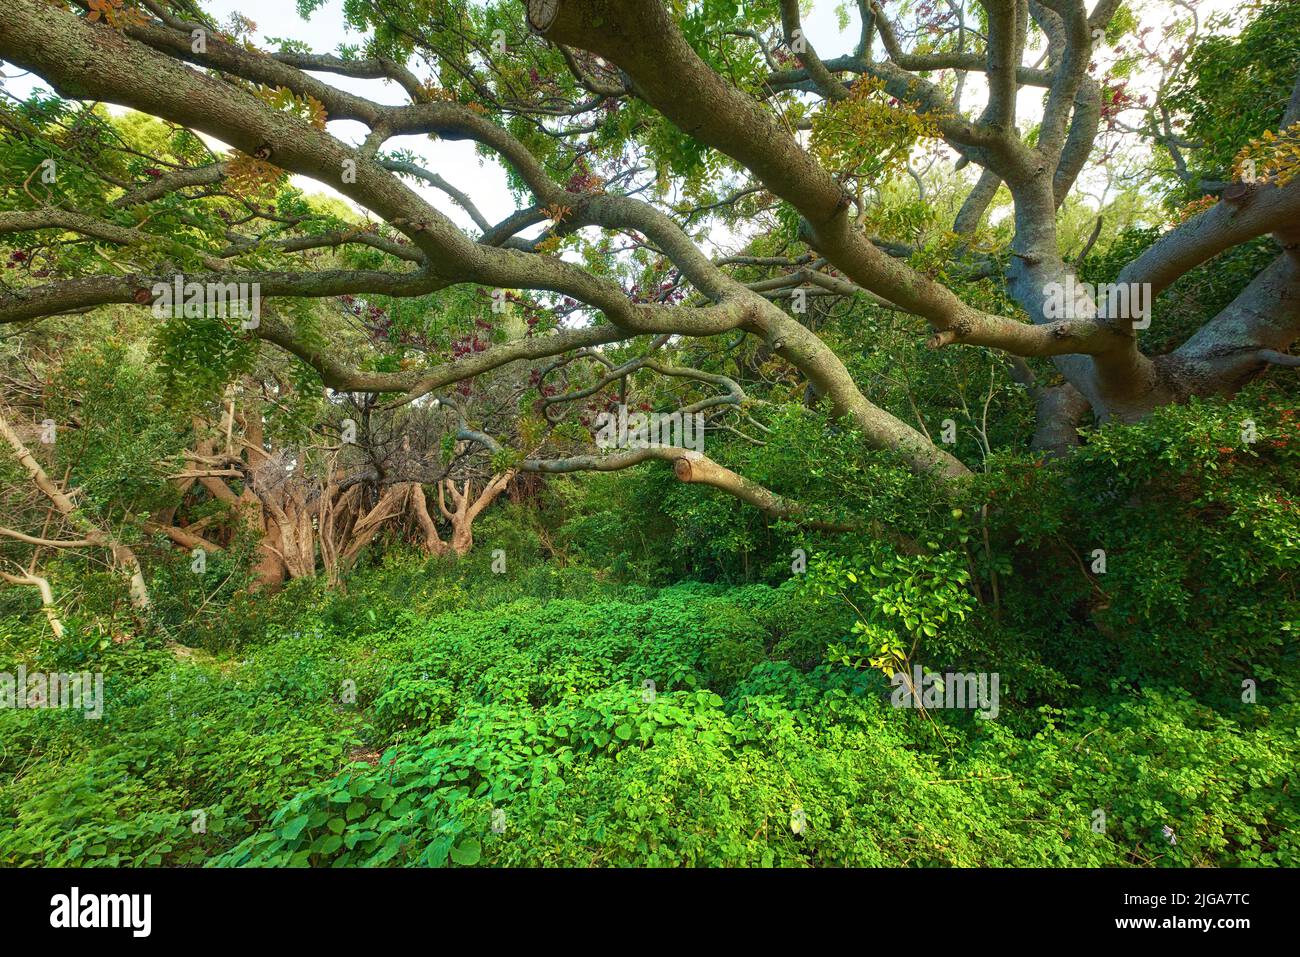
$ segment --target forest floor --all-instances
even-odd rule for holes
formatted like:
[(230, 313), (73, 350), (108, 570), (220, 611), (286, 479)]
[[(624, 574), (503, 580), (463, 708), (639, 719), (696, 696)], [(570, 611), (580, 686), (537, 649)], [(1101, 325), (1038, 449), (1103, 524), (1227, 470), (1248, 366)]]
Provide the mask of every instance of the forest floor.
[(0, 711), (0, 850), (2, 865), (767, 865), (792, 866), (1296, 864), (1300, 708), (1294, 700), (1254, 709), (1213, 708), (1174, 688), (1121, 688), (1054, 707), (1004, 694), (997, 719), (892, 707), (889, 683), (877, 673), (822, 663), (821, 636), (788, 587), (681, 584), (661, 589), (601, 586), (588, 575), (551, 570), (524, 586), (437, 578), (416, 569), (360, 575), (343, 595), (292, 589), (246, 620), (231, 612), (192, 645), (145, 636), (104, 650), (90, 665), (106, 676), (102, 719), (67, 710)]

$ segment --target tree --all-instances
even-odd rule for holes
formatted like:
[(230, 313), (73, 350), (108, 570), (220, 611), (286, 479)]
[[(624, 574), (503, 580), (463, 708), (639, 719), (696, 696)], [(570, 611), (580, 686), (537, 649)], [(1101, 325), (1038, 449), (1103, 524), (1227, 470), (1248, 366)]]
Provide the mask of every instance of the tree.
[[(671, 462), (679, 479), (712, 485), (776, 515), (813, 522), (800, 507), (699, 452), (673, 447), (594, 453), (580, 423), (601, 408), (628, 402), (628, 381), (688, 384), (715, 432), (760, 428), (758, 399), (734, 376), (655, 359), (659, 352), (717, 357), (722, 335), (757, 345), (737, 366), (753, 372), (775, 357), (805, 388), (805, 399), (944, 488), (962, 484), (971, 469), (929, 434), (872, 401), (800, 301), (843, 297), (928, 323), (930, 349), (994, 349), (1038, 399), (1037, 445), (1068, 451), (1085, 416), (1128, 422), (1193, 396), (1229, 395), (1270, 367), (1297, 365), (1287, 351), (1300, 333), (1300, 177), (1294, 176), (1300, 84), (1276, 108), (1275, 133), (1243, 150), (1233, 183), (1122, 266), (1117, 281), (1158, 295), (1182, 275), (1229, 249), (1271, 234), (1281, 248), (1232, 301), (1169, 353), (1150, 356), (1139, 347), (1140, 318), (1122, 299), (1053, 312), (1077, 275), (1058, 230), (1058, 215), (1089, 161), (1118, 94), (1092, 72), (1097, 51), (1138, 29), (1118, 0), (993, 0), (891, 13), (872, 0), (856, 3), (858, 41), (852, 54), (823, 61), (803, 32), (797, 0), (687, 4), (645, 0), (538, 0), (483, 3), (348, 1), (349, 20), (370, 30), (365, 51), (313, 52), (292, 41), (271, 52), (245, 41), (246, 20), (224, 30), (190, 1), (84, 5), (15, 0), (0, 10), (0, 59), (37, 74), (65, 98), (3, 107), (5, 167), (23, 175), (5, 189), (0, 235), (24, 250), (24, 280), (0, 290), (0, 323), (22, 323), (111, 303), (164, 307), (175, 289), (257, 289), (268, 306), (222, 341), (230, 357), (255, 338), (301, 359), (334, 391), (399, 395), (406, 404), (451, 389), (465, 398), (489, 371), (535, 363), (534, 391), (521, 393), (507, 444), (452, 402), (441, 403), (459, 440), (489, 450), (495, 476), (623, 468), (652, 458)], [(910, 169), (918, 142), (978, 169), (932, 269), (933, 252), (873, 233), (891, 177)], [(489, 223), (466, 193), (387, 143), (412, 134), (471, 141), (506, 164), (523, 206), (502, 222)], [(325, 340), (300, 303), (329, 296), (388, 312), (388, 349), (353, 360)], [(169, 156), (143, 157), (75, 101), (119, 103), (169, 124)], [(290, 172), (329, 184), (376, 219), (359, 225), (313, 209), (285, 181)], [(448, 349), (416, 348), (409, 312), (474, 322), (471, 331), (440, 330)], [(320, 75), (391, 80), (410, 102), (388, 106), (325, 81)], [(982, 221), (1004, 186), (1012, 211), (1006, 249), (990, 248)], [(471, 236), (410, 187), (414, 181), (442, 190), (476, 223)], [(708, 230), (746, 226), (749, 247), (740, 255), (709, 257)], [(1043, 91), (1042, 116), (1028, 125), (1016, 114), (1022, 89)], [(363, 123), (363, 142), (347, 143), (328, 122)], [(987, 92), (978, 112), (961, 103), (971, 77)], [(981, 298), (974, 283), (1004, 281), (1009, 299)], [(1146, 134), (1187, 150), (1165, 123)], [(1051, 382), (1026, 361), (1050, 360), (1060, 380)], [(196, 133), (231, 144), (220, 157)], [(414, 72), (417, 60), (433, 65), (428, 80)]]

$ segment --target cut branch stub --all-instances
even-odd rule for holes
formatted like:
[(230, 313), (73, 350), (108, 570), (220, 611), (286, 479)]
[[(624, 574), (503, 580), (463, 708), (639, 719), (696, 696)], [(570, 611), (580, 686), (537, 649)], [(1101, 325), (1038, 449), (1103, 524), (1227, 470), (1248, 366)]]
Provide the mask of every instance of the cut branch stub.
[(1244, 204), (1252, 191), (1251, 186), (1245, 183), (1235, 182), (1225, 188), (1221, 195), (1221, 199), (1231, 205), (1238, 206)]
[(530, 28), (539, 33), (545, 33), (553, 23), (558, 13), (562, 0), (527, 0), (527, 17)]

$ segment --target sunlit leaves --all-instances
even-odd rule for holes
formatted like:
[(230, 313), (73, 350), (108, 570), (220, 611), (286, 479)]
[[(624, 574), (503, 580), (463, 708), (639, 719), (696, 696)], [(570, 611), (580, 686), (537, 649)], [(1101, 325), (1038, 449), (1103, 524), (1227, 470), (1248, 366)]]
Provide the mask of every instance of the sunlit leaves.
[(813, 152), (832, 169), (873, 183), (903, 169), (913, 147), (923, 138), (937, 135), (932, 118), (892, 105), (881, 82), (865, 77), (855, 82), (848, 97), (842, 100), (829, 102), (813, 117), (811, 145)]
[(1300, 120), (1278, 133), (1268, 129), (1247, 144), (1234, 160), (1233, 173), (1238, 180), (1247, 182), (1264, 181), (1281, 188), (1300, 174)]

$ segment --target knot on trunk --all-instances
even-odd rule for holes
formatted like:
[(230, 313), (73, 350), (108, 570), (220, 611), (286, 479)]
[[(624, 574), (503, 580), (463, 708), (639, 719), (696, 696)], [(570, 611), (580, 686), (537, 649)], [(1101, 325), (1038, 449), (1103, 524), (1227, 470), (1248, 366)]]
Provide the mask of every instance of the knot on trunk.
[(544, 33), (551, 27), (558, 13), (562, 0), (527, 0), (527, 16), (529, 27), (539, 34)]
[(1234, 182), (1225, 188), (1220, 196), (1222, 200), (1232, 206), (1238, 207), (1244, 205), (1255, 191), (1255, 185), (1239, 182)]

